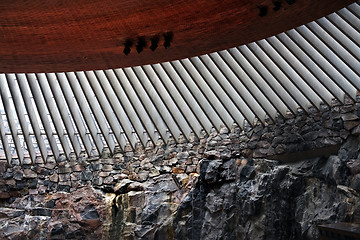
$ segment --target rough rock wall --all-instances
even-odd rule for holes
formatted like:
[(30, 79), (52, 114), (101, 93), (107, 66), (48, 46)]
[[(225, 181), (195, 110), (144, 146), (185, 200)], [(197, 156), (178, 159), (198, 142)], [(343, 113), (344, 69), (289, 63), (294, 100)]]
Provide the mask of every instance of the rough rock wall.
[(0, 239), (318, 239), (316, 224), (340, 221), (360, 222), (359, 196), (360, 192), (359, 119), (360, 99), (356, 102), (346, 99), (345, 105), (335, 104), (332, 108), (322, 105), (320, 112), (314, 109), (309, 115), (299, 111), (298, 116), (279, 117), (275, 123), (258, 124), (254, 127), (246, 126), (243, 130), (234, 125), (232, 129), (223, 128), (218, 132), (214, 131), (199, 138), (193, 136), (187, 141), (179, 139), (177, 143), (171, 139), (166, 145), (160, 141), (154, 146), (139, 147), (135, 152), (131, 150), (111, 156), (105, 153), (99, 158), (49, 159), (46, 164), (40, 161), (32, 165), (28, 164), (8, 166), (5, 161), (0, 163)]
[(237, 159), (202, 160), (200, 178), (196, 185), (185, 200), (180, 205), (175, 216), (173, 225), (176, 239), (295, 239), (318, 239), (318, 232), (315, 226), (319, 224), (338, 222), (360, 222), (360, 206), (359, 155), (360, 137), (351, 137), (341, 148), (338, 155), (333, 155), (327, 158), (319, 157), (289, 164), (285, 164), (277, 161), (262, 159)]

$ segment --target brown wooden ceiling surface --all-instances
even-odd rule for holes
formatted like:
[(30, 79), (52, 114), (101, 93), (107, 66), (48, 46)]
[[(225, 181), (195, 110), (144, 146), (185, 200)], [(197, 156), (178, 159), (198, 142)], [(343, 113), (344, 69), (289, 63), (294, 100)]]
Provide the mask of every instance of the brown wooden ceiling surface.
[[(155, 63), (195, 56), (228, 48), (251, 42), (277, 34), (328, 14), (354, 2), (353, 0), (257, 0), (195, 0), (191, 1), (177, 0), (153, 0), (149, 1), (139, 0), (74, 0), (70, 1), (56, 0), (39, 1), (29, 0), (1, 0), (0, 5), (0, 72), (56, 72), (115, 68)], [(165, 49), (164, 45), (164, 34), (168, 34), (172, 37), (169, 48)], [(151, 40), (159, 36), (158, 49), (150, 50)], [(137, 53), (136, 47), (140, 38), (144, 40), (145, 45), (142, 52)], [(126, 56), (124, 52), (124, 46), (128, 43), (132, 43), (131, 52)], [(280, 9), (276, 11), (274, 1), (280, 5)]]

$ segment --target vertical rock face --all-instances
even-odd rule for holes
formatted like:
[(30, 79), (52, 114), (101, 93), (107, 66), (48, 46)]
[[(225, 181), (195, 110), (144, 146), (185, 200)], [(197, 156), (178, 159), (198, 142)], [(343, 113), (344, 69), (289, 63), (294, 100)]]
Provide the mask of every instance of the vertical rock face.
[[(334, 222), (351, 222), (359, 218), (360, 202), (360, 194), (357, 183), (357, 173), (354, 169), (359, 161), (359, 151), (360, 141), (359, 137), (351, 137), (341, 148), (338, 155), (333, 155), (328, 158), (321, 157), (305, 160), (290, 164), (264, 159), (249, 159), (221, 161), (217, 160), (206, 160), (202, 161), (200, 176), (198, 182), (185, 201), (180, 204), (174, 219), (175, 239), (319, 239), (316, 225)], [(236, 176), (230, 179), (224, 176)]]
[(300, 111), (297, 116), (279, 117), (276, 122), (252, 127), (247, 125), (242, 129), (235, 125), (231, 129), (223, 128), (197, 137), (192, 135), (188, 143), (181, 136), (177, 143), (172, 139), (166, 144), (160, 140), (155, 144), (111, 155), (105, 151), (101, 157), (92, 157), (48, 159), (46, 163), (27, 164), (9, 166), (5, 161), (0, 161), (0, 239), (160, 239), (271, 239), (319, 239), (317, 224), (340, 222), (360, 222), (360, 110), (360, 99), (356, 102), (346, 99), (345, 106), (335, 105), (331, 108), (324, 106), (308, 115)]

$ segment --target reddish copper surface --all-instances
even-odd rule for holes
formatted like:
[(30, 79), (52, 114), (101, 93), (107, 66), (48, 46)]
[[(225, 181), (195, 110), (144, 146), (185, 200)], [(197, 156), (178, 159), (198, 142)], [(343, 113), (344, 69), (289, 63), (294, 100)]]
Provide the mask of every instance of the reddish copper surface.
[[(70, 0), (48, 0), (44, 1), (30, 0), (0, 0), (0, 72), (48, 72), (105, 69), (154, 63), (194, 56), (236, 46), (257, 40), (282, 32), (323, 16), (339, 9), (355, 1), (352, 0), (297, 0), (291, 5), (285, 0), (172, 0)], [(150, 50), (150, 38), (158, 35), (160, 40), (158, 48), (154, 51)], [(170, 32), (174, 35), (168, 49), (163, 46), (164, 39), (163, 34)], [(141, 53), (137, 53), (136, 46), (138, 37), (142, 37), (146, 45)], [(127, 56), (123, 52), (126, 41), (133, 43)], [(281, 6), (279, 10), (274, 10), (274, 2), (280, 2)], [(259, 17), (260, 9), (268, 9), (261, 12), (267, 16)]]

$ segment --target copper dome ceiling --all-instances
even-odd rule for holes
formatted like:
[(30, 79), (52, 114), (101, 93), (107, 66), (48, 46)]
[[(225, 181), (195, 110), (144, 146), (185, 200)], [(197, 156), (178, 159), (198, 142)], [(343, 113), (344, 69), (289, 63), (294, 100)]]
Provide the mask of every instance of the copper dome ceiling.
[(1, 0), (0, 5), (0, 72), (16, 73), (29, 72), (58, 72), (106, 69), (151, 64), (200, 55), (237, 46), (262, 39), (282, 32), (319, 18), (346, 6), (355, 1), (349, 0), (215, 0), (193, 0), (189, 1), (179, 0), (153, 0), (149, 1), (139, 0), (74, 0), (70, 1), (56, 0), (39, 1), (15, 0)]

